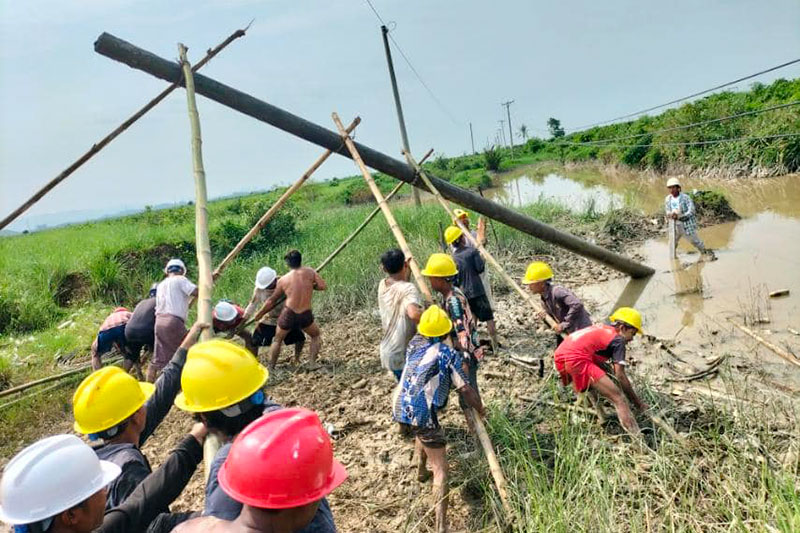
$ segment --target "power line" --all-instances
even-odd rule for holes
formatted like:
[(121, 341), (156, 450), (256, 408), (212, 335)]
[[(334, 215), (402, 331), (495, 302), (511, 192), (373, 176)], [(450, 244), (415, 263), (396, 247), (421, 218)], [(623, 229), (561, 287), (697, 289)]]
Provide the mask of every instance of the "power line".
[[(443, 113), (457, 126), (464, 126), (447, 108), (423, 79), (397, 41), (389, 31), (388, 36), (412, 72), (428, 93)], [(381, 24), (388, 27), (370, 0), (366, 0), (366, 2)]]
[(583, 144), (604, 145), (616, 141), (638, 138), (663, 133), (682, 130), (738, 118), (760, 114), (765, 112), (777, 110), (794, 106), (800, 105), (800, 100), (790, 102), (770, 107), (736, 114), (694, 123), (637, 134), (593, 141), (584, 141)]
[(800, 58), (787, 62), (737, 79), (730, 82), (724, 83), (708, 89), (662, 104), (638, 111), (610, 119), (583, 126), (573, 128), (573, 131), (578, 131), (632, 117), (671, 105), (712, 92), (719, 89), (730, 86), (749, 79), (774, 71), (800, 62)]
[[(627, 148), (653, 147), (670, 146), (693, 146), (719, 144), (726, 142), (748, 141), (767, 140), (800, 136), (800, 132), (791, 132), (793, 133), (778, 134), (763, 136), (748, 136), (702, 141), (674, 142), (639, 144), (611, 144), (601, 145), (604, 147)], [(580, 146), (593, 145), (589, 142), (581, 142), (561, 141), (555, 144), (565, 145)]]

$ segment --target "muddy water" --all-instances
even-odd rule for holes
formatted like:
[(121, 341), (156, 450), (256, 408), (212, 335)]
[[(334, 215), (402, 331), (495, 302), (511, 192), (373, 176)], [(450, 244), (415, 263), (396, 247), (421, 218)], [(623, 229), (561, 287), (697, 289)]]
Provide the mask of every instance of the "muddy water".
[[(753, 353), (756, 342), (733, 329), (726, 319), (747, 323), (766, 339), (800, 356), (800, 337), (789, 330), (800, 331), (800, 174), (778, 178), (730, 182), (718, 180), (685, 180), (684, 188), (713, 189), (724, 193), (743, 220), (701, 228), (699, 234), (709, 248), (715, 249), (719, 260), (707, 262), (686, 242), (681, 242), (678, 261), (669, 260), (667, 235), (645, 242), (639, 250), (647, 263), (657, 270), (650, 280), (630, 282), (622, 278), (582, 288), (581, 294), (605, 315), (620, 305), (633, 305), (643, 312), (647, 332), (663, 339), (674, 340), (681, 350), (695, 354)], [(577, 210), (585, 209), (590, 202), (600, 211), (615, 205), (632, 205), (648, 213), (660, 212), (665, 193), (663, 180), (633, 175), (607, 175), (589, 171), (567, 172), (563, 174), (528, 175), (530, 171), (520, 170), (495, 193), (495, 199), (513, 205), (534, 201), (541, 197), (556, 199)], [(760, 349), (766, 363), (783, 375), (786, 365), (777, 356)], [(768, 292), (788, 288), (791, 294), (780, 298), (768, 298)]]

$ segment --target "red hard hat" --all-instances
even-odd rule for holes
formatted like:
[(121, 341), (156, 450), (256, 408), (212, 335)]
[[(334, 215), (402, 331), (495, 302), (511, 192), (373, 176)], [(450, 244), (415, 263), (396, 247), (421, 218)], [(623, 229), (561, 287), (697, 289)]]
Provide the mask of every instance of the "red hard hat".
[(299, 507), (321, 499), (346, 480), (348, 475), (343, 466), (334, 459), (331, 441), (315, 412), (300, 408), (288, 408), (271, 412), (254, 421), (239, 434), (233, 443), (228, 456), (218, 475), (218, 480), (223, 490), (236, 501), (253, 507), (269, 509), (282, 509)]

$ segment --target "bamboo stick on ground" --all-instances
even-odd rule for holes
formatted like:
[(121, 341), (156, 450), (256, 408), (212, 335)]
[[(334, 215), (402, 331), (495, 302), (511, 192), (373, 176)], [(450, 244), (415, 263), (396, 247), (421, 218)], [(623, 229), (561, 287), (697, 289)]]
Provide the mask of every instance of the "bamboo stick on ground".
[[(298, 180), (291, 185), (248, 232), (222, 261), (217, 267), (213, 273), (213, 278), (215, 281), (222, 272), (251, 240), (264, 228), (269, 221), (287, 201), (311, 176), (328, 158), (334, 152), (330, 150), (326, 150), (305, 172)], [(360, 117), (356, 117), (347, 129), (348, 133), (353, 131), (360, 121)]]
[(337, 127), (342, 138), (354, 161), (361, 171), (369, 187), (376, 199), (385, 217), (390, 228), (407, 259), (410, 267), (420, 289), (428, 302), (432, 304), (434, 300), (425, 280), (422, 275), (419, 266), (410, 249), (406, 240), (384, 198), (368, 170), (352, 140), (345, 130), (337, 113), (333, 112), (332, 116), (333, 120)]
[(796, 366), (800, 366), (800, 361), (781, 348), (765, 339), (746, 327), (735, 322), (729, 318), (728, 321), (738, 329), (754, 339), (775, 353), (788, 362)]
[[(184, 75), (187, 99), (187, 105), (191, 129), (192, 162), (193, 166), (195, 187), (195, 200), (196, 248), (198, 263), (198, 296), (197, 319), (208, 324), (212, 323), (212, 299), (213, 284), (211, 254), (208, 232), (208, 218), (206, 181), (202, 155), (202, 141), (199, 115), (196, 104), (193, 76), (191, 67), (187, 59), (187, 48), (179, 42), (178, 49)], [(213, 336), (212, 328), (206, 328), (201, 333), (201, 340), (210, 340)]]
[[(173, 83), (142, 107), (115, 129), (98, 142), (92, 145), (90, 149), (59, 174), (40, 189), (23, 204), (18, 208), (0, 221), (0, 229), (7, 226), (37, 202), (51, 190), (68, 177), (123, 132), (158, 104), (181, 84)], [(232, 42), (238, 38), (244, 36), (249, 26), (245, 28), (237, 30), (216, 47), (207, 51), (207, 55), (193, 67), (193, 71), (197, 71)]]
[[(20, 385), (1, 391), (0, 392), (0, 398), (14, 394), (42, 384), (60, 380), (87, 370), (92, 370), (91, 362), (62, 373), (39, 379)], [(121, 361), (121, 357), (107, 361), (107, 365), (115, 364)]]
[(463, 410), (468, 418), (469, 418), (485, 454), (500, 497), (503, 508), (509, 521), (513, 521), (515, 515), (509, 503), (505, 477), (494, 450), (492, 442), (488, 434), (481, 418), (472, 408), (467, 408)]

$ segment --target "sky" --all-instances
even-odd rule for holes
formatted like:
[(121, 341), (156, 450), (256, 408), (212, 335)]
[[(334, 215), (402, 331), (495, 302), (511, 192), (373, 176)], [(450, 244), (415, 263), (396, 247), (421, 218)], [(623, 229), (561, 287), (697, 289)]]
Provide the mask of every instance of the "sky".
[[(399, 158), (401, 143), (378, 21), (366, 1), (248, 0), (173, 1), (125, 0), (0, 0), (0, 216), (9, 213), (163, 88), (164, 82), (94, 53), (93, 42), (104, 30), (165, 58), (177, 59), (177, 42), (186, 43), (193, 63), (236, 29), (255, 19), (246, 36), (234, 42), (201, 71), (206, 75), (331, 129), (331, 112), (336, 110), (347, 124), (356, 114), (363, 119), (355, 137), (361, 142)], [(659, 104), (800, 57), (800, 3), (795, 0), (679, 0), (667, 2), (624, 0), (503, 1), (443, 0), (371, 0), (436, 100), (420, 83), (395, 47), (393, 53), (412, 151), (419, 157), (430, 148), (450, 156), (470, 152), (469, 123), (473, 124), (476, 150), (493, 141), (506, 110), (499, 104), (510, 99), (513, 129), (524, 123), (532, 133), (544, 136), (547, 117), (558, 117), (567, 130)], [(189, 126), (184, 90), (177, 90), (9, 227), (18, 231), (38, 224), (194, 199)], [(293, 183), (318, 156), (322, 149), (199, 96), (198, 103), (203, 135), (203, 154), (210, 198)], [(334, 155), (314, 176), (318, 180), (357, 173), (351, 160)], [(758, 78), (762, 82), (800, 76), (800, 64)]]

